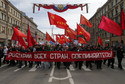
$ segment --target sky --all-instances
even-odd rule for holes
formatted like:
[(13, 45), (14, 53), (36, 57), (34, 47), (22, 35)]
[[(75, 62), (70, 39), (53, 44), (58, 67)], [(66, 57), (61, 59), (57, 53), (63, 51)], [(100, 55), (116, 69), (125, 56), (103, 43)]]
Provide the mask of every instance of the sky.
[[(9, 0), (13, 5), (21, 11), (25, 12), (28, 17), (33, 17), (33, 21), (38, 25), (38, 29), (42, 31), (44, 33), (48, 32), (51, 36), (52, 34), (52, 27), (53, 29), (53, 33), (56, 34), (64, 34), (64, 30), (56, 27), (57, 26), (52, 26), (50, 25), (47, 12), (52, 12), (50, 13), (56, 14), (62, 17), (66, 20), (68, 25), (69, 25), (69, 27), (75, 30), (77, 28), (76, 26), (77, 22), (79, 25), (80, 20), (80, 16), (81, 14), (87, 18), (88, 19), (89, 19), (96, 13), (97, 9), (104, 5), (105, 4), (107, 0)], [(33, 13), (33, 3), (42, 4), (83, 4), (88, 3), (89, 10), (88, 11), (90, 12), (86, 13), (85, 7), (84, 7), (82, 12), (80, 7), (75, 9), (70, 9), (72, 10), (68, 9), (67, 11), (63, 12), (60, 13), (55, 11), (52, 9), (47, 9), (41, 8), (39, 12), (37, 8), (35, 9), (35, 13)]]

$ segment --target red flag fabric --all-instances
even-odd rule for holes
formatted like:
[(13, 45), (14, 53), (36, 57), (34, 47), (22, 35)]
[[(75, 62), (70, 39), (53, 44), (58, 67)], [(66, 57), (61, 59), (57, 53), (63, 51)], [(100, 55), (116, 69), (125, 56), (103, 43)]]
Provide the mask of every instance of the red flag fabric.
[(99, 28), (111, 33), (116, 35), (121, 36), (122, 32), (123, 34), (121, 27), (116, 23), (110, 19), (104, 16), (103, 16), (101, 21), (98, 27)]
[(36, 44), (37, 44), (37, 43), (32, 36), (30, 32), (30, 29), (28, 24), (28, 29), (27, 38), (28, 46), (32, 46)]
[(81, 14), (80, 20), (80, 24), (82, 24), (86, 25), (91, 28), (92, 28), (92, 24)]
[(100, 36), (98, 38), (98, 42), (102, 47), (103, 45), (102, 40)]
[(123, 10), (121, 10), (121, 27), (123, 31), (125, 28), (125, 14)]
[(33, 45), (38, 44), (31, 35), (31, 41)]
[(67, 43), (68, 42), (69, 44), (70, 40), (64, 35), (64, 42)]
[(79, 43), (83, 44), (87, 44), (87, 42), (85, 41), (86, 40), (80, 37), (79, 38)]
[(67, 29), (68, 27), (67, 22), (66, 24), (67, 21), (63, 18), (55, 14), (53, 14), (49, 12), (48, 11), (49, 22), (50, 20), (50, 25), (54, 25), (59, 28), (63, 29)]
[(49, 12), (48, 13), (48, 14), (50, 25), (56, 25), (54, 19), (55, 14), (53, 14)]
[(15, 32), (17, 36), (25, 37), (26, 38), (27, 37), (24, 33), (20, 31), (16, 28), (13, 27), (14, 31)]
[(13, 40), (18, 41), (18, 37), (14, 31), (12, 38), (10, 39)]
[(77, 34), (73, 29), (69, 28), (68, 27), (65, 31), (65, 35), (69, 37), (71, 39), (77, 39)]
[(25, 41), (24, 42), (23, 37), (27, 37), (27, 36), (16, 28), (13, 28), (14, 30), (13, 36), (12, 36), (11, 40), (14, 40), (18, 41), (21, 45), (21, 46), (25, 46), (23, 47), (27, 48)]
[(24, 42), (23, 37), (20, 37), (19, 35), (18, 40), (22, 47), (23, 46), (24, 46), (26, 50), (27, 47), (25, 41)]
[(47, 41), (51, 41), (55, 43), (55, 41), (46, 31), (46, 39)]
[(59, 43), (62, 44), (66, 43), (64, 41), (64, 36), (63, 35), (59, 35), (60, 39)]
[(60, 37), (59, 39), (58, 35), (56, 35), (56, 41), (60, 43)]
[(79, 35), (83, 35), (85, 37), (86, 41), (89, 41), (90, 39), (90, 33), (88, 32), (83, 28), (79, 25), (77, 23), (77, 34)]
[(65, 35), (62, 35), (62, 39), (64, 43), (66, 43), (66, 39)]
[(31, 41), (31, 35), (29, 27), (29, 26), (28, 24), (28, 28), (27, 39), (28, 47), (30, 46), (34, 46), (33, 45)]
[(25, 37), (27, 37), (25, 34), (20, 31), (19, 31), (17, 27), (15, 29), (13, 26), (14, 31), (13, 35), (11, 39), (12, 40), (18, 41), (18, 36)]

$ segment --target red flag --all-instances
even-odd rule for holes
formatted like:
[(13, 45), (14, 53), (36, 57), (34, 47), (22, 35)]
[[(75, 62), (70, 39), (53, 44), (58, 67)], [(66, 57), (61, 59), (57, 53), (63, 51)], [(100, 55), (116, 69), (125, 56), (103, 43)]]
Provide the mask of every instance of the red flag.
[(46, 39), (47, 41), (51, 41), (55, 43), (55, 41), (46, 31)]
[(101, 21), (98, 27), (99, 28), (111, 33), (116, 35), (121, 36), (122, 32), (123, 34), (121, 27), (116, 23), (110, 19), (104, 16), (103, 16)]
[(66, 42), (70, 43), (69, 42), (71, 41), (67, 38), (66, 37)]
[(31, 41), (31, 35), (29, 27), (29, 24), (28, 27), (27, 40), (28, 46), (33, 46), (32, 42)]
[(18, 37), (14, 31), (12, 38), (10, 39), (13, 40), (18, 41)]
[(79, 38), (79, 43), (83, 44), (87, 44), (87, 42), (85, 41), (86, 40), (80, 37)]
[(92, 28), (92, 24), (81, 14), (80, 20), (80, 24), (82, 24), (86, 25), (91, 28)]
[(64, 41), (64, 36), (63, 35), (59, 35), (60, 39), (59, 43), (62, 44), (66, 43)]
[(19, 35), (18, 40), (22, 47), (23, 46), (24, 46), (26, 50), (27, 47), (25, 41), (24, 42), (23, 37), (20, 37)]
[(54, 19), (55, 14), (53, 14), (49, 12), (48, 13), (48, 14), (50, 25), (56, 25)]
[(121, 10), (121, 27), (123, 31), (125, 28), (125, 14), (123, 10)]
[(14, 30), (13, 36), (12, 36), (11, 40), (15, 40), (19, 42), (21, 45), (22, 47), (23, 45), (26, 49), (27, 47), (24, 40), (23, 41), (23, 37), (27, 37), (27, 36), (16, 28), (13, 28)]
[(27, 37), (25, 34), (20, 31), (19, 31), (17, 27), (15, 29), (13, 26), (14, 31), (13, 35), (11, 39), (11, 40), (15, 40), (18, 41), (18, 36), (25, 37)]
[(17, 36), (26, 37), (27, 37), (27, 36), (16, 28), (13, 27), (14, 31), (14, 32)]
[(65, 35), (69, 37), (71, 39), (77, 39), (77, 34), (73, 29), (69, 28), (68, 27), (65, 31)]
[(36, 44), (37, 44), (37, 43), (32, 36), (30, 32), (30, 29), (28, 24), (28, 29), (27, 38), (28, 46), (32, 46)]
[(53, 14), (49, 12), (48, 11), (49, 22), (50, 20), (50, 25), (55, 25), (55, 26), (60, 28), (63, 29), (67, 29), (68, 27), (67, 22), (66, 24), (67, 21), (63, 18), (55, 14)]
[(98, 43), (102, 46), (103, 46), (102, 40), (99, 35), (98, 39)]
[(90, 39), (90, 33), (88, 32), (83, 28), (79, 25), (77, 23), (77, 34), (79, 35), (83, 35), (88, 42)]
[(58, 35), (56, 35), (56, 41), (59, 42), (60, 42), (60, 37), (59, 39)]

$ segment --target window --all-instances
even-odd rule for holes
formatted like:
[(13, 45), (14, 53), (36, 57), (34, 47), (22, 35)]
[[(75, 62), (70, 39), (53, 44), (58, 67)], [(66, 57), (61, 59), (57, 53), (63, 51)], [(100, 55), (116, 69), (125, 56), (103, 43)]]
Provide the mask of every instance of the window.
[(110, 9), (110, 5), (108, 5), (108, 11)]
[(123, 2), (120, 6), (121, 9), (125, 8), (123, 6)]
[(11, 19), (11, 23), (10, 21), (11, 25), (13, 21), (12, 22), (12, 18)]
[(17, 16), (17, 11), (16, 13), (16, 18)]
[(6, 4), (3, 4), (3, 8), (6, 8)]
[(15, 12), (14, 10), (14, 14), (15, 16)]
[(8, 21), (9, 23), (10, 19), (8, 16)]
[(116, 17), (115, 20), (116, 23), (118, 23), (118, 17)]
[(5, 35), (5, 27), (2, 26), (1, 33), (4, 33)]
[(116, 14), (117, 16), (118, 13), (118, 7), (115, 8)]
[(112, 10), (112, 18), (114, 15), (114, 10)]
[(3, 3), (4, 4), (2, 0), (1, 2), (1, 7), (3, 7)]
[(6, 15), (3, 13), (1, 13), (2, 17), (2, 20), (6, 21)]
[(13, 10), (11, 8), (11, 14)]
[(118, 2), (118, 0), (115, 0), (116, 5)]
[(13, 24), (15, 24), (15, 20), (13, 20)]
[(113, 1), (111, 4), (113, 8)]
[(9, 12), (11, 12), (11, 7), (9, 5)]
[(17, 26), (17, 22), (16, 20), (16, 24)]
[(107, 6), (105, 9), (105, 14), (107, 10)]
[(13, 34), (13, 30), (11, 28), (10, 30), (10, 34), (12, 35)]
[(108, 18), (110, 18), (110, 13), (108, 11)]

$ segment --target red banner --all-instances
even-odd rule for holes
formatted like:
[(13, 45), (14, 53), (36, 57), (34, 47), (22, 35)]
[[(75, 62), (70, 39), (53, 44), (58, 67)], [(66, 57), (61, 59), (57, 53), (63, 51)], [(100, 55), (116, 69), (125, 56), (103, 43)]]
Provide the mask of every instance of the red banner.
[(86, 11), (88, 14), (88, 4), (83, 4), (85, 5), (81, 4), (33, 4), (33, 14), (35, 11), (35, 7), (38, 7), (38, 11), (40, 11), (41, 6), (42, 7), (46, 9), (52, 9), (56, 11), (57, 12), (63, 12), (69, 9), (75, 9), (79, 7), (81, 7), (81, 10), (83, 10), (83, 7), (86, 7)]
[(101, 60), (113, 58), (113, 52), (111, 51), (82, 51), (78, 52), (66, 51), (43, 51), (35, 52), (23, 53), (14, 51), (10, 51), (6, 57), (6, 60), (15, 60), (30, 61), (44, 61), (59, 62), (65, 62), (80, 61), (84, 61), (97, 60)]

